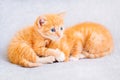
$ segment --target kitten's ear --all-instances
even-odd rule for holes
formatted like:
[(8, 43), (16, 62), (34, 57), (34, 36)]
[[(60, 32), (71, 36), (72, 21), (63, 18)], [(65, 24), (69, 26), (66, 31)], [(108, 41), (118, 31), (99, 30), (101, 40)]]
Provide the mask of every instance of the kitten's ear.
[(58, 13), (57, 15), (63, 18), (65, 16), (66, 12), (60, 12), (62, 13)]
[(38, 22), (39, 25), (42, 26), (46, 23), (46, 18), (41, 16), (40, 15)]

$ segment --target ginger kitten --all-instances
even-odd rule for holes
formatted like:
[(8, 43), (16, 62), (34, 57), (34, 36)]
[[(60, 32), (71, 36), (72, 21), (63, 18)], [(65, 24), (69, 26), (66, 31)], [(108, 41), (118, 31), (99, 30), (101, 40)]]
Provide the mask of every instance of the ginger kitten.
[(102, 25), (96, 23), (88, 22), (84, 22), (68, 28), (65, 30), (64, 35), (62, 39), (58, 41), (53, 41), (49, 46), (50, 48), (54, 48), (54, 49), (58, 48), (62, 51), (64, 52), (66, 58), (65, 61), (68, 61), (70, 57), (70, 60), (77, 60), (81, 58), (98, 58), (104, 56), (108, 54), (112, 51), (113, 47), (113, 40), (111, 35), (109, 31)]
[(58, 14), (51, 14), (43, 15), (37, 18), (34, 25), (33, 26), (29, 26), (26, 28), (18, 32), (12, 40), (8, 48), (8, 55), (9, 61), (15, 64), (17, 64), (24, 67), (35, 67), (41, 65), (43, 63), (54, 63), (52, 62), (56, 60), (59, 61), (63, 61), (65, 59), (64, 55), (60, 50), (56, 49), (52, 49), (47, 47), (51, 41), (53, 41), (57, 40), (61, 38), (63, 34), (63, 17), (64, 13), (60, 13)]

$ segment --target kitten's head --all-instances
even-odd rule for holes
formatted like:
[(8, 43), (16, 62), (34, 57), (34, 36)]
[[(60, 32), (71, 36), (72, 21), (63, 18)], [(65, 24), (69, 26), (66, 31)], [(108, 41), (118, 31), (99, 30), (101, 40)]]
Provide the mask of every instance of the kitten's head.
[(63, 23), (63, 19), (64, 13), (61, 13), (57, 14), (53, 14), (43, 15), (39, 17), (38, 18), (35, 23), (36, 27), (35, 25), (36, 29), (42, 37), (47, 38), (51, 40), (56, 40), (60, 39), (63, 35), (63, 28), (64, 30)]

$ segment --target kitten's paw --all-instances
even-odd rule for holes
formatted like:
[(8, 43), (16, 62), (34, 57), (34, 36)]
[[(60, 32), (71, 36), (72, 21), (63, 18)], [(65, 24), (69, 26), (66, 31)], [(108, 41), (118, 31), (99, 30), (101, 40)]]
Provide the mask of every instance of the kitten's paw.
[(79, 54), (79, 59), (83, 59), (87, 57), (86, 56), (82, 54)]
[(71, 56), (70, 59), (70, 61), (78, 61), (79, 59), (75, 57)]
[(58, 49), (56, 49), (56, 51), (58, 55), (56, 58), (57, 61), (60, 62), (64, 61), (65, 60), (65, 56), (63, 52), (62, 52)]
[(55, 57), (53, 56), (49, 56), (47, 62), (48, 63), (50, 64), (54, 62), (55, 61)]

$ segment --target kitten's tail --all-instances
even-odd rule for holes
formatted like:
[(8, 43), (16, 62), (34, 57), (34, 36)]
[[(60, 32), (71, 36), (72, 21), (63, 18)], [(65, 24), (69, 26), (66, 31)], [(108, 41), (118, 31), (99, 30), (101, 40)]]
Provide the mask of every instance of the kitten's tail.
[(29, 61), (25, 59), (23, 59), (20, 63), (21, 66), (26, 67), (32, 68), (33, 67), (37, 67), (43, 65), (40, 63), (36, 63), (38, 62), (34, 63)]
[(90, 54), (89, 52), (83, 51), (82, 53), (85, 57), (86, 58), (99, 58), (107, 55), (111, 53), (113, 49), (114, 48), (110, 48), (110, 49), (104, 52), (96, 54)]

